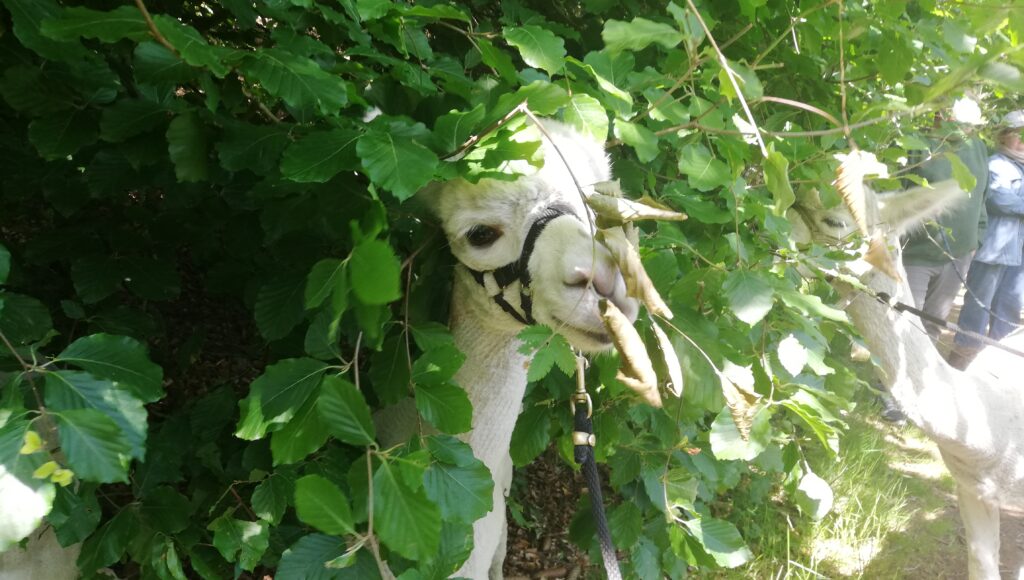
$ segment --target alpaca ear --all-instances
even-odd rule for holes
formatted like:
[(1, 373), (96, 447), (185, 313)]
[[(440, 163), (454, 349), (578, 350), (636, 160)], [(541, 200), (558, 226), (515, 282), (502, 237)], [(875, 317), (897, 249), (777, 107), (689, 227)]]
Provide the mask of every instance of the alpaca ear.
[(432, 182), (422, 188), (414, 195), (412, 200), (416, 206), (422, 207), (435, 216), (440, 217), (440, 202), (441, 196), (444, 186), (442, 182)]
[(955, 180), (951, 179), (926, 186), (917, 186), (904, 191), (879, 195), (879, 216), (882, 223), (891, 226), (897, 233), (902, 234), (926, 221), (935, 217), (966, 199), (966, 195)]

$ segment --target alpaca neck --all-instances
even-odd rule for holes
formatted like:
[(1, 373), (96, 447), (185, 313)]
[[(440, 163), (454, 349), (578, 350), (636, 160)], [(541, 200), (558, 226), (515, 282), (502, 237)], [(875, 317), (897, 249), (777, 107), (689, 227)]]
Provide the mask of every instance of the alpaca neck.
[[(956, 440), (957, 383), (964, 383), (964, 376), (946, 363), (937, 350), (917, 317), (907, 313), (902, 313), (855, 289), (856, 295), (847, 310), (883, 372), (883, 380), (893, 397), (901, 406), (909, 419), (933, 439), (944, 440)], [(910, 290), (906, 283), (899, 283), (880, 273), (873, 273), (866, 284), (877, 292), (885, 292), (902, 302), (912, 302)]]
[(491, 309), (481, 308), (480, 302), (474, 302), (471, 294), (480, 288), (467, 276), (458, 276), (454, 286), (451, 326), (456, 345), (466, 356), (465, 362), (455, 377), (456, 382), (465, 390), (473, 406), (472, 430), (468, 435), (467, 440), (477, 456), (490, 468), (498, 481), (496, 473), (508, 457), (508, 449), (527, 383), (526, 372), (527, 357), (518, 352), (519, 342), (515, 337), (519, 329), (495, 324), (495, 316), (507, 316), (503, 313), (494, 314)]

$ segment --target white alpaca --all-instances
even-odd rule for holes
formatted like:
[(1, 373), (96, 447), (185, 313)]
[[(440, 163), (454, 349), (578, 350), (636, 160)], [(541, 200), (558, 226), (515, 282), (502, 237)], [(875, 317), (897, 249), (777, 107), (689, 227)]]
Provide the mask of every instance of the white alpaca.
[[(555, 143), (543, 138), (544, 167), (538, 170), (524, 164), (515, 168), (526, 175), (514, 181), (483, 180), (476, 184), (458, 180), (431, 187), (420, 194), (440, 219), (453, 253), (458, 260), (454, 281), (450, 325), (457, 346), (467, 357), (455, 379), (466, 391), (473, 406), (472, 430), (464, 436), (476, 456), (488, 466), (495, 482), (492, 511), (473, 524), (474, 547), (467, 561), (454, 575), (477, 579), (500, 578), (505, 552), (506, 526), (505, 500), (511, 481), (510, 441), (527, 383), (528, 358), (519, 352), (518, 334), (525, 326), (518, 318), (532, 319), (552, 327), (576, 347), (586, 351), (606, 350), (612, 344), (599, 315), (598, 300), (607, 297), (633, 320), (639, 304), (626, 296), (625, 283), (611, 254), (592, 238), (589, 212), (573, 180), (573, 175), (589, 196), (595, 183), (610, 180), (610, 166), (601, 144), (557, 122), (543, 122)], [(376, 418), (382, 438), (394, 439), (403, 424), (416, 424), (405, 419), (411, 405), (399, 405)], [(504, 266), (520, 259), (532, 229), (535, 240), (526, 265), (530, 283), (526, 294), (521, 294), (522, 280), (507, 281)], [(497, 303), (503, 299), (515, 314)], [(533, 308), (521, 303), (524, 295)], [(563, 163), (555, 146), (566, 157)]]
[[(1000, 508), (1024, 508), (1024, 395), (1019, 377), (1000, 380), (980, 373), (963, 373), (949, 366), (937, 351), (917, 317), (900, 313), (848, 285), (837, 281), (836, 288), (850, 300), (847, 311), (885, 374), (884, 382), (909, 419), (937, 444), (946, 465), (956, 481), (960, 512), (966, 532), (969, 551), (969, 575), (972, 580), (999, 578)], [(865, 217), (870, 234), (884, 236), (900, 281), (873, 268), (860, 276), (861, 282), (876, 292), (885, 292), (899, 301), (913, 303), (899, 254), (898, 235), (908, 228), (940, 212), (961, 195), (955, 182), (942, 182), (933, 189), (918, 187), (903, 192), (882, 194), (866, 191)], [(850, 212), (842, 206), (827, 210), (812, 200), (788, 213), (797, 239), (809, 237), (821, 242), (834, 242), (856, 231)], [(1017, 572), (1017, 579), (1024, 579), (1024, 565)], [(1024, 363), (1016, 362), (1018, 376)]]

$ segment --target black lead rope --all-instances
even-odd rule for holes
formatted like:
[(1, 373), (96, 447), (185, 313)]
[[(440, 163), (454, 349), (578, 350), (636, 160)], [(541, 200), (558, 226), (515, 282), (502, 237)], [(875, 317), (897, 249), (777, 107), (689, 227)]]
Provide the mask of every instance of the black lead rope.
[(584, 374), (585, 360), (582, 356), (577, 356), (577, 390), (570, 400), (574, 421), (573, 441), (574, 445), (574, 459), (581, 466), (590, 493), (592, 514), (595, 520), (601, 553), (607, 578), (611, 580), (621, 580), (622, 576), (618, 565), (616, 553), (611, 537), (605, 512), (601, 484), (594, 456), (594, 446), (596, 442), (591, 419), (592, 411), (592, 402), (585, 388)]
[(907, 312), (942, 328), (971, 337), (986, 344), (1000, 349), (1022, 358), (1024, 358), (1024, 352), (1005, 345), (987, 336), (965, 329), (960, 328), (957, 324), (936, 317), (910, 305), (894, 300), (889, 294), (880, 292), (875, 294), (875, 298), (884, 304), (900, 312)]

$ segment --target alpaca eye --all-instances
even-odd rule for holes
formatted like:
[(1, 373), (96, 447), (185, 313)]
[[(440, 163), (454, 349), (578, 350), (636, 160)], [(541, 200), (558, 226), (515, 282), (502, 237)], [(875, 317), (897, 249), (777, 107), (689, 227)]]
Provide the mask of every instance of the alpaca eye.
[(831, 217), (825, 217), (821, 219), (823, 223), (833, 228), (842, 228), (846, 226), (845, 222), (836, 219)]
[(472, 246), (480, 248), (489, 246), (501, 237), (502, 233), (499, 229), (489, 226), (478, 225), (471, 228), (466, 235), (467, 239)]

